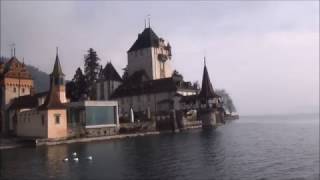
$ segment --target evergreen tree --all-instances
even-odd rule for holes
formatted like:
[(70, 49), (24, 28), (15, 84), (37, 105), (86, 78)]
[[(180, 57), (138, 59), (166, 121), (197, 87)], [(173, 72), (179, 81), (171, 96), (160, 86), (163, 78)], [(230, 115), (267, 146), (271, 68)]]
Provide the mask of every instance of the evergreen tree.
[(73, 83), (75, 88), (73, 93), (75, 98), (75, 100), (79, 100), (82, 96), (87, 95), (88, 95), (88, 88), (87, 84), (86, 79), (81, 69), (82, 68), (78, 68), (72, 80)]
[(70, 81), (66, 83), (66, 96), (69, 100), (70, 99), (71, 102), (77, 101), (78, 99), (76, 95), (75, 89), (76, 91), (76, 86), (74, 82), (72, 81)]
[(222, 97), (223, 101), (223, 105), (224, 109), (228, 111), (230, 113), (236, 112), (236, 108), (230, 96), (226, 91), (222, 89), (223, 90), (216, 90), (216, 93), (220, 96)]
[(99, 73), (100, 71), (100, 67), (99, 63), (100, 59), (95, 51), (91, 48), (90, 48), (87, 55), (86, 56), (85, 54), (84, 76), (85, 74), (86, 84), (88, 88), (88, 95), (90, 98), (90, 99), (94, 100), (96, 99), (95, 84), (98, 78)]

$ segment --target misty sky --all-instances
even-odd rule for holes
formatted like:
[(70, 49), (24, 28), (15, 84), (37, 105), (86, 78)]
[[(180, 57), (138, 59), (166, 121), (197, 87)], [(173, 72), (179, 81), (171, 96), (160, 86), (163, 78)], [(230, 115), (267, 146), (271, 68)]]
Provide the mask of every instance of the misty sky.
[(206, 56), (208, 69), (214, 88), (225, 89), (230, 93), (240, 114), (268, 114), (312, 112), (318, 111), (319, 105), (319, 1), (294, 1), (270, 2), (262, 1), (224, 2), (220, 1), (212, 2), (139, 2), (85, 1), (75, 2), (71, 1), (19, 2), (1, 1), (1, 56), (10, 56), (10, 44), (16, 43), (16, 56), (20, 59), (24, 58), (26, 63), (31, 64), (46, 72), (50, 72), (54, 63), (55, 53), (55, 47), (59, 46), (59, 56), (67, 79), (71, 79), (77, 67), (83, 67), (83, 57), (87, 50), (92, 47), (97, 51), (103, 65), (108, 61), (112, 62), (120, 74), (127, 63), (127, 57), (126, 52), (130, 47), (144, 27), (144, 18), (151, 13), (151, 26), (158, 36), (162, 37), (170, 42), (173, 52), (172, 66), (184, 75), (185, 80), (201, 82), (203, 66), (203, 56)]

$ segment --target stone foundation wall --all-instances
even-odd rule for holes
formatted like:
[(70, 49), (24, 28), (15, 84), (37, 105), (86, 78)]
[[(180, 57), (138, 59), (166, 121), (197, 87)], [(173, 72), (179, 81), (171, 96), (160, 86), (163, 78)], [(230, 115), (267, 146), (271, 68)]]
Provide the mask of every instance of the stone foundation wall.
[(105, 136), (109, 136), (118, 134), (118, 128), (116, 127), (100, 127), (102, 128), (98, 127), (100, 128), (86, 128), (85, 132), (87, 137), (92, 137)]
[(150, 121), (148, 122), (142, 122), (128, 123), (124, 123), (120, 124), (120, 128), (119, 133), (129, 133), (146, 132), (155, 131), (156, 129), (156, 123), (154, 121)]

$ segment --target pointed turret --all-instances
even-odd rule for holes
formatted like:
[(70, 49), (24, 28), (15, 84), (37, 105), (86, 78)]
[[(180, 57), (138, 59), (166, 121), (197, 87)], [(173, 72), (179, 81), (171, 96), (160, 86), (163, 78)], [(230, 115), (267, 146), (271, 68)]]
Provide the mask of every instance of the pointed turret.
[(216, 96), (214, 92), (213, 87), (210, 80), (206, 65), (205, 60), (204, 61), (204, 68), (203, 72), (202, 85), (201, 90), (199, 94), (199, 97), (202, 99), (210, 99), (216, 97)]
[(63, 74), (62, 70), (58, 54), (58, 49), (57, 47), (56, 57), (54, 66), (53, 70), (54, 71), (50, 74), (57, 77), (58, 76), (64, 76), (64, 72)]
[(49, 92), (46, 98), (44, 104), (39, 108), (46, 109), (58, 109), (65, 108), (65, 106), (66, 105), (62, 104), (66, 102), (65, 87), (64, 74), (62, 71), (61, 65), (59, 60), (58, 51), (58, 47), (57, 50), (56, 57), (52, 73), (50, 75), (50, 87)]
[(101, 75), (101, 79), (103, 80), (107, 80), (114, 81), (122, 82), (122, 79), (114, 67), (111, 62), (108, 62), (105, 67), (106, 68), (102, 69)]

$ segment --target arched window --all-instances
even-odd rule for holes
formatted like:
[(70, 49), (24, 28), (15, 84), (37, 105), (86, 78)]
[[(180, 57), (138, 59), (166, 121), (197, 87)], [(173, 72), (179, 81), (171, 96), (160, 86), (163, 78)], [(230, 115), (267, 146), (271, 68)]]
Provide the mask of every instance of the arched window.
[(16, 87), (14, 87), (13, 90), (14, 94), (17, 90)]

